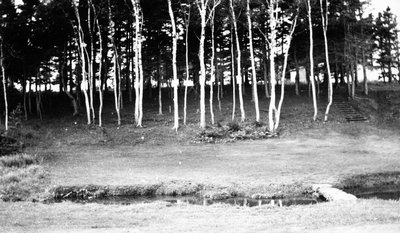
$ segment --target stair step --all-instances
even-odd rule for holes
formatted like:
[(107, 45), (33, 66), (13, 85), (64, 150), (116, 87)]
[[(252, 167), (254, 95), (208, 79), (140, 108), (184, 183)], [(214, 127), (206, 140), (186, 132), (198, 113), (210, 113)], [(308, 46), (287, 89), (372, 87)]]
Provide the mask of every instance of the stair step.
[(346, 116), (344, 118), (349, 122), (360, 122), (367, 121), (369, 120), (365, 117), (359, 112), (351, 105), (349, 103), (347, 99), (343, 99), (339, 97), (338, 99), (334, 99), (333, 103), (336, 108), (343, 114)]

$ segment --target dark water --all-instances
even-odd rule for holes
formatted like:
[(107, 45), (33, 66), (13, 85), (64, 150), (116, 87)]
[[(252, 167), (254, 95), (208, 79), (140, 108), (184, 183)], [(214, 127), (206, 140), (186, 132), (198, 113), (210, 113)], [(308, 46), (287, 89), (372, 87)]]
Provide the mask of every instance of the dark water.
[(114, 197), (109, 197), (97, 199), (67, 199), (52, 201), (47, 203), (54, 203), (66, 201), (69, 201), (82, 204), (91, 203), (103, 204), (108, 205), (112, 204), (125, 205), (148, 203), (151, 203), (157, 201), (163, 201), (170, 204), (176, 204), (185, 203), (195, 205), (200, 205), (207, 206), (215, 204), (228, 204), (234, 206), (243, 206), (252, 207), (268, 205), (271, 206), (280, 206), (303, 205), (316, 204), (322, 200), (311, 199), (313, 198), (300, 197), (281, 199), (262, 199), (240, 198), (231, 198), (220, 200), (216, 200), (201, 198), (194, 196), (186, 196), (180, 197), (172, 196), (150, 197), (142, 197), (120, 196), (112, 196)]
[(372, 198), (387, 200), (400, 200), (400, 190), (387, 190), (383, 191), (375, 190), (376, 191), (372, 191), (356, 193), (355, 194), (357, 198), (368, 199), (374, 199)]

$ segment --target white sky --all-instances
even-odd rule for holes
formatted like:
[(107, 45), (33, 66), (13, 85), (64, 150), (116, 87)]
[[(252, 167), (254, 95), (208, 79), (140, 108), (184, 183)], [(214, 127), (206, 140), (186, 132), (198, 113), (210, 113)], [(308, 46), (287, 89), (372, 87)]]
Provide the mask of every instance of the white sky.
[(376, 16), (378, 12), (383, 12), (387, 7), (388, 5), (391, 9), (392, 13), (394, 13), (400, 20), (400, 0), (371, 0), (370, 12), (371, 10)]

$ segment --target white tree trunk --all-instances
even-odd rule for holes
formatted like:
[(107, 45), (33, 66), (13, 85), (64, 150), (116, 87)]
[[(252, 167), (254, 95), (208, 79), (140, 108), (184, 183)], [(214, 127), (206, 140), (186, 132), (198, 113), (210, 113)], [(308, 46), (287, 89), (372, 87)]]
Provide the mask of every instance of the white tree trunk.
[(275, 122), (274, 131), (276, 131), (279, 125), (280, 121), (280, 115), (283, 102), (285, 93), (285, 80), (287, 65), (289, 53), (289, 48), (290, 50), (291, 43), (293, 36), (297, 23), (298, 14), (298, 10), (297, 9), (296, 15), (291, 27), (289, 37), (287, 38), (288, 48), (285, 52), (284, 57), (284, 62), (282, 71), (281, 82), (281, 94), (280, 99), (277, 110), (275, 113)]
[[(139, 105), (139, 117), (137, 126), (140, 127), (142, 127), (143, 115), (143, 106), (144, 88), (144, 77), (142, 59), (142, 36), (141, 34), (142, 30), (141, 25), (140, 27), (140, 32), (139, 51), (139, 61), (138, 59), (139, 65), (139, 76), (140, 74), (139, 85), (140, 94)], [(142, 22), (139, 24), (142, 25)]]
[(135, 92), (135, 122), (138, 127), (142, 127), (143, 111), (143, 84), (144, 80), (143, 78), (142, 55), (142, 38), (141, 34), (142, 28), (142, 18), (139, 0), (131, 0), (133, 7), (134, 14), (135, 18), (135, 41), (134, 45), (135, 55), (134, 60), (135, 66), (134, 70), (135, 76), (134, 86)]
[(189, 48), (188, 44), (189, 30), (190, 18), (191, 12), (190, 3), (189, 5), (188, 14), (186, 18), (185, 19), (185, 52), (186, 72), (185, 88), (184, 97), (184, 115), (183, 122), (185, 126), (187, 122), (187, 102), (188, 88), (188, 84), (190, 75), (189, 66)]
[(240, 43), (238, 34), (237, 27), (236, 17), (233, 5), (233, 0), (230, 0), (230, 5), (232, 17), (233, 24), (235, 32), (236, 47), (237, 55), (237, 80), (239, 87), (238, 86), (239, 92), (239, 101), (241, 113), (241, 121), (244, 122), (245, 120), (245, 113), (243, 101), (243, 91), (242, 87), (243, 81), (241, 67), (241, 58)]
[(102, 58), (103, 52), (103, 43), (101, 34), (101, 30), (100, 26), (96, 12), (94, 5), (92, 5), (94, 14), (95, 15), (97, 31), (98, 31), (99, 45), (99, 56), (100, 54), (99, 63), (99, 74), (98, 78), (99, 82), (98, 86), (99, 90), (99, 103), (100, 101), (99, 108), (99, 127), (102, 127), (103, 123), (102, 122), (103, 100), (103, 96), (102, 77), (102, 70), (103, 56)]
[(85, 103), (87, 116), (87, 124), (91, 124), (91, 115), (89, 99), (88, 90), (88, 78), (86, 72), (86, 64), (85, 53), (87, 53), (84, 42), (83, 36), (84, 34), (82, 30), (80, 18), (76, 0), (72, 0), (74, 1), (72, 2), (76, 18), (77, 18), (77, 24), (78, 53), (80, 57), (81, 62), (81, 66), (82, 72), (81, 70), (82, 77), (83, 91), (85, 99)]
[(326, 5), (325, 9), (325, 13), (324, 15), (323, 0), (320, 0), (320, 6), (322, 22), (324, 38), (325, 50), (326, 65), (328, 76), (328, 104), (325, 113), (324, 121), (327, 121), (331, 105), (332, 105), (333, 97), (333, 86), (331, 76), (330, 63), (329, 56), (328, 41), (327, 37), (328, 19), (328, 12), (329, 0), (325, 0)]
[(209, 101), (210, 109), (211, 120), (211, 124), (215, 124), (214, 120), (213, 103), (213, 98), (214, 92), (213, 94), (214, 89), (215, 75), (215, 65), (216, 67), (215, 60), (215, 29), (214, 20), (215, 12), (211, 12), (211, 38), (211, 55), (211, 71), (210, 90), (210, 97)]
[(232, 91), (232, 113), (232, 120), (233, 122), (235, 118), (236, 108), (236, 91), (235, 66), (234, 46), (233, 28), (231, 25), (231, 28), (231, 67), (231, 73)]
[(3, 43), (3, 39), (1, 34), (0, 36), (0, 65), (2, 77), (3, 91), (4, 98), (5, 114), (5, 130), (8, 131), (8, 107), (7, 90), (6, 74), (5, 71), (4, 62)]
[(114, 40), (115, 32), (115, 25), (113, 20), (112, 19), (111, 7), (110, 0), (108, 2), (108, 7), (109, 13), (108, 11), (109, 21), (110, 35), (111, 43), (113, 48), (114, 68), (113, 66), (114, 72), (114, 79), (113, 77), (114, 82), (113, 89), (114, 87), (114, 92), (115, 108), (117, 116), (117, 124), (121, 126), (120, 107), (120, 97), (119, 93), (120, 89), (120, 75), (118, 75), (119, 71), (119, 64), (118, 53), (116, 45)]
[(311, 12), (311, 7), (310, 0), (307, 0), (307, 8), (309, 25), (310, 37), (310, 47), (309, 51), (310, 61), (310, 79), (312, 90), (312, 94), (314, 110), (313, 120), (315, 121), (317, 118), (318, 111), (316, 94), (316, 90), (314, 72), (314, 65), (313, 46), (313, 30)]
[(200, 71), (200, 76), (199, 80), (200, 84), (200, 128), (205, 129), (206, 125), (205, 116), (205, 87), (206, 71), (204, 57), (205, 32), (206, 22), (206, 14), (207, 6), (205, 0), (200, 0), (199, 4), (198, 2), (199, 11), (201, 19), (201, 27), (200, 42), (199, 49)]
[(94, 57), (94, 50), (93, 35), (92, 22), (91, 18), (92, 18), (91, 13), (93, 8), (93, 4), (91, 0), (87, 0), (88, 6), (88, 31), (90, 39), (90, 55), (88, 71), (88, 81), (90, 108), (92, 116), (92, 123), (95, 124), (95, 119), (94, 98), (94, 94), (93, 90), (94, 82), (93, 66), (95, 58)]
[(269, 131), (273, 133), (275, 132), (274, 121), (274, 116), (276, 109), (276, 90), (275, 92), (276, 84), (275, 64), (276, 44), (276, 37), (277, 15), (277, 0), (270, 0), (269, 9), (269, 20), (270, 36), (269, 41), (270, 49), (269, 53), (270, 71), (270, 99), (268, 115), (269, 123)]
[(247, 0), (247, 15), (248, 27), (249, 37), (250, 51), (250, 55), (252, 71), (253, 92), (253, 99), (255, 107), (256, 115), (256, 122), (259, 122), (260, 120), (259, 103), (257, 87), (257, 80), (255, 66), (255, 61), (253, 47), (252, 25), (251, 19), (250, 4), (249, 5), (250, 0)]
[(168, 4), (169, 14), (171, 20), (172, 32), (173, 47), (172, 52), (172, 56), (173, 80), (172, 82), (174, 90), (174, 124), (173, 129), (178, 130), (179, 126), (179, 121), (178, 100), (178, 91), (179, 81), (177, 75), (177, 64), (176, 66), (177, 46), (178, 36), (176, 31), (176, 27), (174, 15), (171, 3), (171, 0), (168, 0)]

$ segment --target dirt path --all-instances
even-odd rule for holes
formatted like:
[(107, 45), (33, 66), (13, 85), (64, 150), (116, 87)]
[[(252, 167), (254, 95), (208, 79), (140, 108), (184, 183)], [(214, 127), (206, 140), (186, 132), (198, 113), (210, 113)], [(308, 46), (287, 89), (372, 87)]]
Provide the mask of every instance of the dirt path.
[(69, 146), (53, 148), (38, 152), (46, 154), (45, 164), (51, 172), (53, 185), (83, 185), (87, 184), (110, 185), (127, 185), (176, 180), (181, 180), (213, 184), (230, 184), (251, 185), (276, 183), (285, 184), (300, 183), (304, 184), (321, 183), (334, 183), (345, 176), (370, 173), (400, 171), (400, 140), (398, 136), (384, 137), (376, 135), (368, 135), (361, 137), (354, 137), (330, 132), (327, 134), (299, 137), (292, 139), (275, 139), (259, 141), (238, 142), (229, 144), (211, 144), (160, 146), (143, 145), (133, 146), (120, 146), (113, 148), (101, 146)]

